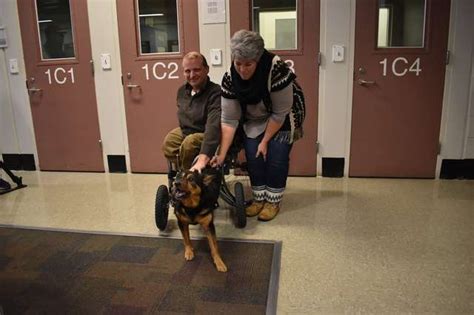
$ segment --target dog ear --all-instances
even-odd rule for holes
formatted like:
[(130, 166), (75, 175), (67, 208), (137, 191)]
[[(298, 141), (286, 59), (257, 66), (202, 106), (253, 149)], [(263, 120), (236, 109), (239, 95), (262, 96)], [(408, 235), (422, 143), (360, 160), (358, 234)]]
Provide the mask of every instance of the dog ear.
[(205, 186), (209, 186), (213, 181), (215, 179), (215, 175), (204, 175), (203, 178), (203, 182)]

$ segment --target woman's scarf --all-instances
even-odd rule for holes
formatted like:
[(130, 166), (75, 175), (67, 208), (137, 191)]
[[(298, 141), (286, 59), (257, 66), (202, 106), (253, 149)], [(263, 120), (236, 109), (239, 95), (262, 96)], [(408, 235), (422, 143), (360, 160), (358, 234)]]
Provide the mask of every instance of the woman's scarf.
[(268, 80), (272, 65), (272, 61), (275, 55), (265, 50), (258, 62), (255, 72), (249, 80), (243, 80), (236, 70), (233, 63), (231, 66), (231, 73), (232, 83), (234, 88), (233, 92), (235, 93), (237, 98), (242, 105), (253, 104), (257, 104), (269, 94), (268, 85)]

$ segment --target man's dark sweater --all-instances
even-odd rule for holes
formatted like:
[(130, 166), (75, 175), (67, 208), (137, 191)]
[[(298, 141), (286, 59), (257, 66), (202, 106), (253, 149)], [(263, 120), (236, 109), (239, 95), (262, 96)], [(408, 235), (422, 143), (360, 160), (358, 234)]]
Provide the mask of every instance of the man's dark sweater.
[(187, 83), (178, 90), (177, 97), (178, 111), (177, 115), (182, 133), (186, 136), (195, 133), (204, 133), (204, 139), (202, 144), (200, 153), (205, 154), (212, 159), (220, 142), (221, 102), (221, 90), (219, 85), (212, 82), (208, 76), (207, 82), (202, 90), (192, 96), (191, 92), (193, 88)]

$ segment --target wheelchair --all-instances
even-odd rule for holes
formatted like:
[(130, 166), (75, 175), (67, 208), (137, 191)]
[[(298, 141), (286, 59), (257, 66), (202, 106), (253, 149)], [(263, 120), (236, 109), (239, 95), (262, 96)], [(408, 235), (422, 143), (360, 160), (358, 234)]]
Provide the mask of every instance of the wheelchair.
[[(239, 181), (233, 181), (228, 178), (232, 175), (239, 176), (246, 176), (247, 172), (246, 162), (243, 162), (238, 153), (231, 153), (220, 168), (222, 175), (222, 179), (219, 197), (231, 207), (231, 215), (233, 223), (236, 228), (245, 228), (247, 221), (245, 209), (250, 201), (245, 201), (244, 185)], [(168, 186), (164, 185), (159, 186), (156, 193), (155, 206), (155, 222), (157, 227), (160, 231), (164, 231), (167, 227), (169, 211), (170, 206), (173, 206), (170, 195), (174, 182), (178, 170), (175, 163), (168, 161)], [(231, 182), (233, 182), (233, 193)]]
[(11, 179), (16, 185), (15, 187), (11, 187), (10, 183), (0, 178), (1, 184), (5, 188), (0, 190), (0, 195), (5, 194), (12, 191), (26, 187), (28, 186), (24, 184), (23, 185), (22, 177), (16, 176), (14, 175), (12, 171), (11, 172), (4, 163), (4, 162), (0, 160), (0, 170), (4, 170), (5, 172)]

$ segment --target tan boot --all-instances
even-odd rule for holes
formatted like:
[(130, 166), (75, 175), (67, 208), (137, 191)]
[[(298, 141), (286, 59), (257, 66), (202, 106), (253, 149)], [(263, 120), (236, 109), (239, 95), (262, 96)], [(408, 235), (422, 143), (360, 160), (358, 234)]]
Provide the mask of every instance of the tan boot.
[(246, 216), (249, 217), (253, 217), (257, 215), (261, 212), (264, 207), (265, 201), (252, 201), (252, 203), (247, 207), (246, 208)]
[(274, 203), (266, 202), (263, 208), (258, 217), (258, 220), (263, 221), (269, 221), (273, 219), (278, 213), (280, 209), (279, 203)]

